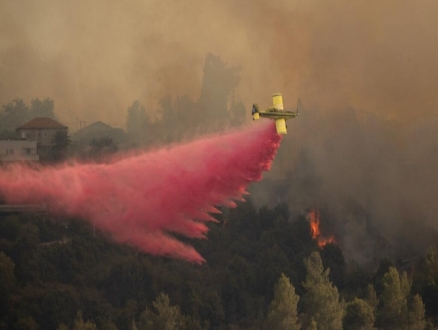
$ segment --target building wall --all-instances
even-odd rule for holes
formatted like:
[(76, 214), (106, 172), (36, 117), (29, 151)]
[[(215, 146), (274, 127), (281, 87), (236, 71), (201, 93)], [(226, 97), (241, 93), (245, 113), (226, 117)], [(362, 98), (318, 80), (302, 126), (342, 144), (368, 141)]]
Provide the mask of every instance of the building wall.
[(19, 161), (39, 161), (39, 156), (37, 153), (37, 141), (17, 140), (19, 141), (13, 140), (0, 140), (0, 162)]
[(64, 130), (67, 131), (68, 129), (67, 128), (63, 129), (64, 128), (50, 129), (39, 129), (35, 128), (33, 129), (18, 129), (19, 138), (24, 139), (31, 141), (36, 141), (39, 145), (44, 146), (51, 146), (54, 144), (52, 143), (53, 137), (57, 131), (62, 130), (60, 131)]

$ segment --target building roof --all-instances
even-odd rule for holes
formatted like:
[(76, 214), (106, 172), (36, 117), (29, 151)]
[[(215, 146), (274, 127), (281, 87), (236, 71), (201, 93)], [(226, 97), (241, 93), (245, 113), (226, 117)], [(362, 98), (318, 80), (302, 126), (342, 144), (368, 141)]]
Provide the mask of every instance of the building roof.
[(94, 138), (110, 137), (116, 142), (120, 143), (126, 140), (126, 134), (122, 128), (114, 128), (100, 121), (97, 121), (79, 130), (72, 135), (72, 140), (77, 141), (90, 141)]
[(33, 119), (21, 126), (17, 128), (17, 130), (22, 129), (68, 129), (68, 127), (63, 125), (52, 119), (47, 117), (38, 117)]
[(78, 130), (78, 132), (81, 131), (98, 130), (106, 130), (110, 131), (114, 129), (114, 128), (100, 121), (96, 121), (98, 122), (95, 122)]

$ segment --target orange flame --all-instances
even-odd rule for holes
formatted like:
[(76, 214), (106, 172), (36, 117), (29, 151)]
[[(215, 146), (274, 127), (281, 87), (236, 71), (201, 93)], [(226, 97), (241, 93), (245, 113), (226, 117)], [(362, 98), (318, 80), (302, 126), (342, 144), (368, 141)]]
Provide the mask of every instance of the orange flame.
[(320, 221), (319, 217), (320, 217), (319, 211), (313, 210), (312, 209), (309, 213), (309, 218), (311, 234), (312, 238), (316, 240), (319, 247), (321, 248), (325, 246), (326, 244), (331, 243), (336, 243), (335, 239), (333, 235), (328, 238), (321, 236), (320, 228), (319, 227)]

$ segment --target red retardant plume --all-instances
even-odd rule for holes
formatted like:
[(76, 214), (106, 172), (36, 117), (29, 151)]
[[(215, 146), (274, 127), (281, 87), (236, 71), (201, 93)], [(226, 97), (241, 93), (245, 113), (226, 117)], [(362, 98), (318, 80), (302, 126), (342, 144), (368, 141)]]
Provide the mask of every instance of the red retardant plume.
[(263, 172), (269, 170), (281, 139), (271, 121), (260, 121), (237, 131), (205, 138), (188, 143), (125, 157), (107, 164), (83, 164), (30, 168), (22, 164), (10, 165), (0, 171), (0, 193), (9, 204), (46, 204), (53, 213), (66, 216), (76, 216), (87, 220), (104, 232), (110, 233), (117, 242), (130, 244), (146, 253), (182, 259), (200, 264), (206, 260), (191, 246), (183, 243), (170, 234), (174, 233), (191, 238), (205, 238), (208, 228), (205, 223), (209, 221), (217, 221), (209, 215), (218, 212), (215, 205), (235, 206), (234, 200), (240, 200), (249, 183), (260, 180)]

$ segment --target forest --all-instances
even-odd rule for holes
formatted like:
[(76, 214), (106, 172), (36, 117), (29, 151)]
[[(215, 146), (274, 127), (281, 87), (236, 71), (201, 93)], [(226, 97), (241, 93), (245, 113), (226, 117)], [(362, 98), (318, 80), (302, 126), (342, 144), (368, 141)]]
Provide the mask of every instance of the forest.
[(79, 219), (55, 219), (46, 214), (11, 215), (0, 220), (1, 329), (375, 329), (432, 329), (438, 313), (438, 264), (437, 251), (434, 246), (410, 269), (397, 269), (397, 263), (384, 258), (375, 270), (345, 260), (342, 250), (336, 243), (329, 243), (320, 248), (317, 241), (312, 238), (308, 216), (291, 218), (286, 204), (279, 204), (273, 208), (263, 207), (257, 210), (249, 200), (217, 216), (219, 223), (211, 225), (208, 240), (191, 242), (207, 261), (202, 265), (195, 265), (182, 261), (145, 255), (128, 246), (118, 245)]

